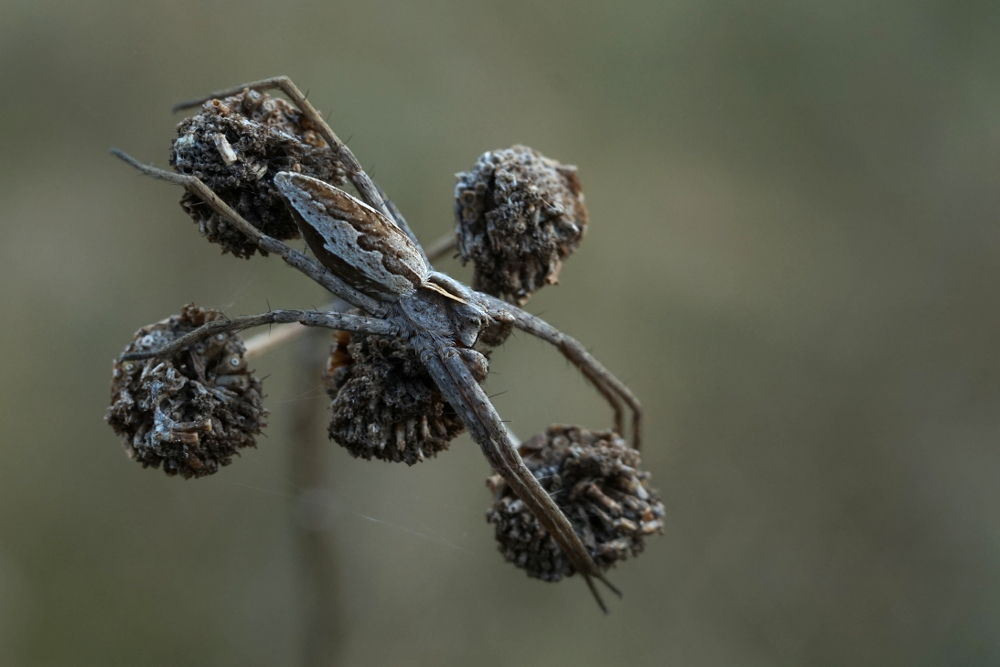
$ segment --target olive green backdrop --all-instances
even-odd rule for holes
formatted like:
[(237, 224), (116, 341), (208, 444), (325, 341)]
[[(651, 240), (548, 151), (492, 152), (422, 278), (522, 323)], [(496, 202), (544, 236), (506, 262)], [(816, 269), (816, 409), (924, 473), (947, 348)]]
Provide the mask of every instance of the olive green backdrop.
[[(0, 665), (296, 665), (305, 662), (309, 617), (295, 537), (305, 529), (329, 540), (335, 577), (329, 602), (330, 665), (986, 665), (1000, 662), (1000, 355), (1000, 228), (1000, 39), (1000, 3), (951, 1), (727, 2), (716, 0), (577, 2), (7, 2), (0, 5), (0, 614)], [(111, 362), (136, 329), (193, 302), (239, 314), (323, 304), (322, 291), (274, 259), (236, 260), (203, 241), (177, 204), (178, 189), (141, 177), (107, 154), (112, 145), (164, 166), (174, 129), (173, 102), (277, 73), (291, 75), (395, 200), (423, 240), (450, 230), (453, 177), (486, 150), (523, 142), (579, 168), (593, 222), (585, 242), (563, 271), (561, 285), (543, 290), (528, 306), (583, 342), (638, 393), (647, 410), (646, 464), (665, 501), (667, 533), (611, 575), (627, 595), (602, 617), (581, 582), (538, 583), (501, 560), (485, 520), (487, 465), (466, 436), (440, 457), (411, 468), (355, 460), (326, 443), (322, 487), (303, 490), (290, 476), (289, 456), (297, 409), (322, 402), (318, 376), (302, 376), (290, 350), (258, 360), (273, 415), (261, 445), (212, 478), (185, 482), (130, 463), (103, 418)], [(556, 421), (605, 428), (611, 414), (552, 349), (521, 336), (498, 353), (488, 388), (515, 431), (525, 437)], [(465, 280), (469, 272), (451, 259), (439, 266)]]

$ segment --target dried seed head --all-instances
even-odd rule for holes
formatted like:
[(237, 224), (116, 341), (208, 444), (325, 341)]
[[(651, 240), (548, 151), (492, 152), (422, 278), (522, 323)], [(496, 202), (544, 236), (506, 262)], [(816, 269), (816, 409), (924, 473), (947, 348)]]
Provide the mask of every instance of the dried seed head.
[[(571, 522), (596, 563), (602, 570), (643, 550), (645, 536), (663, 532), (663, 506), (654, 490), (647, 487), (648, 473), (639, 471), (639, 451), (628, 447), (622, 437), (611, 431), (593, 432), (574, 426), (555, 425), (521, 445), (520, 451), (527, 466)], [(553, 582), (576, 572), (554, 539), (545, 532), (536, 519), (497, 474), (487, 481), (497, 496), (486, 520), (495, 525), (499, 549), (507, 560), (527, 571), (529, 576)]]
[(563, 260), (573, 252), (584, 235), (588, 219), (581, 187), (575, 167), (562, 165), (525, 146), (516, 145), (507, 149), (488, 152), (482, 155), (470, 171), (459, 174), (455, 194), (458, 246), (463, 262), (473, 261), (475, 265), (473, 283), (475, 289), (506, 299), (521, 306), (544, 284), (556, 284)]
[[(282, 197), (273, 184), (273, 176), (280, 171), (298, 172), (339, 186), (346, 182), (343, 166), (308, 120), (290, 102), (255, 91), (245, 91), (238, 95), (205, 103), (199, 113), (179, 123), (169, 162), (178, 173), (197, 176), (208, 184), (218, 196), (262, 232), (277, 239), (285, 240), (298, 237), (299, 230)], [(256, 245), (192, 194), (185, 192), (181, 200), (182, 207), (198, 224), (202, 234), (236, 256), (248, 258), (258, 251)]]
[[(105, 419), (122, 439), (127, 454), (145, 466), (162, 467), (168, 475), (179, 474), (186, 478), (210, 475), (229, 463), (240, 448), (255, 446), (254, 436), (261, 432), (267, 412), (262, 405), (262, 384), (247, 368), (242, 341), (236, 334), (218, 333), (169, 358), (137, 361), (115, 361), (113, 366), (111, 400)], [(220, 311), (204, 310), (190, 304), (178, 315), (140, 329), (123, 353), (158, 349), (207, 322), (225, 317)]]
[(332, 417), (329, 429), (329, 436), (356, 457), (414, 464), (447, 448), (451, 440), (464, 430), (463, 424), (437, 388), (412, 348), (403, 340), (338, 332), (327, 370), (327, 388), (332, 400)]

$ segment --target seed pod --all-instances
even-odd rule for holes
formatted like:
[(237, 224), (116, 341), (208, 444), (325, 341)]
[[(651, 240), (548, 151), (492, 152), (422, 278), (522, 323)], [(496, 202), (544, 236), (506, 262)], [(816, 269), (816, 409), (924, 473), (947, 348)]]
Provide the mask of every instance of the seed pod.
[[(639, 452), (629, 447), (619, 435), (611, 431), (593, 432), (574, 426), (555, 425), (522, 444), (520, 450), (524, 463), (568, 518), (596, 563), (603, 570), (643, 550), (645, 536), (663, 532), (663, 506), (656, 492), (646, 486), (650, 473), (639, 471)], [(529, 576), (555, 582), (575, 573), (575, 569), (552, 537), (546, 533), (537, 520), (499, 476), (495, 475), (486, 482), (497, 496), (486, 518), (495, 528), (500, 550), (508, 561), (525, 570)]]
[(581, 186), (575, 167), (562, 165), (525, 146), (516, 145), (507, 149), (488, 152), (482, 155), (470, 171), (459, 174), (455, 194), (456, 231), (462, 262), (474, 262), (473, 288), (523, 306), (533, 293), (546, 284), (556, 284), (563, 260), (575, 250), (585, 233), (588, 218)]
[[(236, 334), (218, 333), (169, 358), (156, 358), (139, 361), (114, 361), (112, 375), (111, 404), (104, 418), (121, 438), (127, 454), (145, 467), (162, 468), (169, 475), (179, 474), (186, 478), (206, 476), (229, 464), (241, 448), (255, 446), (254, 436), (264, 427), (267, 411), (262, 404), (262, 384), (247, 368), (241, 339)], [(220, 311), (204, 310), (190, 304), (178, 315), (140, 329), (123, 353), (158, 349), (207, 322), (225, 317)]]
[(447, 449), (451, 440), (465, 430), (462, 422), (437, 388), (412, 348), (403, 340), (338, 332), (327, 370), (327, 390), (332, 399), (332, 417), (329, 429), (330, 437), (356, 457), (406, 463), (412, 465)]
[[(169, 162), (178, 173), (197, 176), (208, 184), (216, 194), (249, 222), (267, 235), (283, 240), (299, 237), (298, 226), (273, 182), (275, 174), (282, 171), (301, 173), (340, 186), (346, 181), (343, 166), (308, 120), (290, 102), (255, 91), (246, 91), (232, 97), (206, 102), (195, 116), (179, 123)], [(198, 225), (202, 235), (238, 257), (248, 258), (258, 251), (256, 245), (195, 196), (185, 191), (180, 204)]]

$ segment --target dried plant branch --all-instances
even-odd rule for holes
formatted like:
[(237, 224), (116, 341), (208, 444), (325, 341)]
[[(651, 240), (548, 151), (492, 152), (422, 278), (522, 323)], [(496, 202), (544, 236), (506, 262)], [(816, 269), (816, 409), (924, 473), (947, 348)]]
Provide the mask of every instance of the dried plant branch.
[(432, 262), (437, 260), (449, 253), (455, 251), (457, 247), (457, 237), (453, 232), (443, 235), (429, 244), (426, 251), (428, 256)]
[[(215, 98), (243, 95), (205, 107), (219, 118), (244, 113), (231, 128), (253, 127), (245, 102), (265, 103), (257, 91), (279, 88), (309, 123), (294, 122), (294, 141), (306, 141), (312, 125), (327, 144), (310, 143), (333, 153), (360, 196), (358, 200), (331, 183), (301, 172), (297, 163), (271, 174), (266, 165), (238, 183), (253, 196), (259, 178), (268, 173), (268, 211), (281, 220), (289, 211), (316, 260), (259, 231), (195, 176), (174, 174), (139, 163), (118, 150), (112, 153), (148, 175), (181, 185), (266, 252), (272, 252), (350, 305), (372, 315), (368, 317), (340, 312), (340, 303), (327, 311), (280, 310), (248, 317), (214, 320), (157, 346), (155, 336), (121, 357), (118, 364), (159, 357), (185, 364), (177, 355), (205, 338), (265, 324), (294, 323), (267, 338), (251, 339), (250, 356), (302, 335), (303, 324), (361, 334), (351, 353), (358, 358), (352, 393), (340, 390), (349, 400), (345, 433), (358, 432), (357, 417), (379, 421), (401, 414), (400, 422), (362, 423), (366, 436), (379, 435), (353, 454), (368, 458), (396, 440), (390, 460), (422, 461), (422, 451), (408, 437), (446, 444), (465, 425), (488, 461), (570, 562), (564, 574), (580, 573), (602, 610), (608, 611), (593, 582), (600, 581), (620, 596), (594, 558), (611, 546), (586, 544), (563, 510), (526, 465), (480, 384), (488, 372), (488, 355), (515, 327), (554, 345), (595, 386), (614, 411), (615, 433), (623, 430), (625, 406), (632, 410), (635, 448), (641, 439), (641, 406), (633, 394), (576, 341), (545, 322), (493, 296), (469, 288), (432, 268), (432, 259), (458, 248), (477, 262), (476, 283), (521, 304), (542, 285), (555, 283), (562, 263), (582, 237), (588, 221), (575, 168), (563, 166), (523, 146), (482, 156), (474, 171), (461, 177), (456, 193), (457, 232), (440, 239), (425, 253), (403, 216), (365, 172), (357, 159), (286, 76), (249, 83), (176, 106), (180, 110)], [(242, 158), (228, 141), (191, 120), (201, 133), (186, 134), (186, 173), (201, 173), (193, 156), (208, 155), (225, 169)], [(411, 392), (441, 419), (433, 421), (387, 400)], [(593, 483), (587, 492), (592, 501), (622, 510), (615, 501)], [(385, 351), (377, 353), (365, 335), (385, 337)], [(128, 367), (127, 373), (146, 373), (152, 364)], [(429, 429), (450, 419), (454, 428)], [(623, 526), (636, 525), (632, 518), (622, 515)], [(248, 257), (245, 243), (236, 250)], [(131, 404), (122, 399), (124, 413)]]
[(259, 358), (273, 350), (300, 339), (313, 329), (296, 321), (277, 325), (271, 331), (259, 333), (245, 341), (246, 351), (245, 355), (247, 359)]
[[(303, 639), (303, 664), (309, 667), (318, 667), (331, 664), (331, 659), (340, 652), (344, 634), (335, 533), (323, 520), (324, 506), (317, 506), (313, 495), (328, 484), (324, 462), (325, 439), (323, 434), (324, 411), (318, 396), (292, 403), (293, 417), (291, 424), (291, 446), (289, 450), (289, 472), (295, 488), (299, 490), (293, 501), (295, 541), (301, 565), (300, 595), (303, 601), (303, 616), (300, 620)], [(298, 394), (308, 396), (315, 388), (326, 351), (326, 341), (317, 330), (300, 327), (315, 334), (300, 339), (293, 359)]]

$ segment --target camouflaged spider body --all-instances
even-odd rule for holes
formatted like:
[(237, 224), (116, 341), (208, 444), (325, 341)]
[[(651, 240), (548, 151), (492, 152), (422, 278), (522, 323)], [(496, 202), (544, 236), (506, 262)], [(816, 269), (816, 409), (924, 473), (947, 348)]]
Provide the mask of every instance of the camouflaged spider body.
[(123, 360), (166, 356), (219, 331), (231, 332), (264, 324), (295, 321), (306, 325), (403, 339), (413, 348), (432, 379), (481, 448), (489, 462), (563, 550), (574, 569), (582, 575), (599, 604), (606, 610), (592, 580), (600, 580), (616, 593), (561, 510), (526, 467), (479, 382), (484, 378), (489, 364), (483, 352), (501, 343), (513, 326), (552, 344), (590, 380), (613, 408), (615, 433), (623, 433), (625, 405), (632, 411), (634, 443), (639, 443), (641, 410), (634, 395), (576, 341), (537, 318), (494, 297), (474, 290), (434, 270), (403, 217), (384, 197), (350, 151), (286, 76), (243, 85), (177, 106), (182, 109), (250, 90), (281, 89), (318, 131), (359, 193), (359, 199), (323, 181), (291, 171), (274, 175), (274, 184), (286, 201), (316, 261), (255, 229), (197, 177), (171, 173), (144, 165), (116, 150), (117, 155), (148, 175), (182, 185), (246, 235), (262, 251), (274, 253), (368, 317), (337, 312), (280, 310), (254, 316), (212, 322), (158, 350), (124, 355)]

